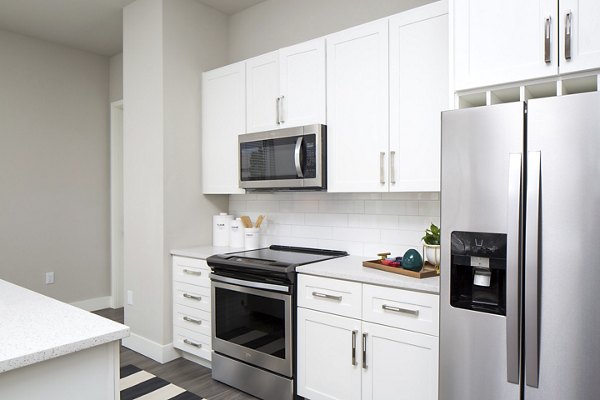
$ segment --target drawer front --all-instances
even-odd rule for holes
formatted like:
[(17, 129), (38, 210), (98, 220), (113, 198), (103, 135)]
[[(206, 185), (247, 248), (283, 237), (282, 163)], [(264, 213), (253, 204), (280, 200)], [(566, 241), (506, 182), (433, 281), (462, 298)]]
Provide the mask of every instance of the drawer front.
[(209, 276), (211, 271), (205, 260), (203, 260), (173, 256), (173, 279), (175, 282), (179, 282), (202, 286), (206, 287), (210, 287), (210, 278)]
[(210, 361), (211, 359), (211, 340), (210, 336), (204, 335), (179, 327), (175, 327), (174, 330), (173, 345), (174, 347)]
[(298, 274), (298, 306), (349, 317), (361, 319), (361, 305), (362, 283), (352, 282), (335, 279)]
[(182, 305), (193, 308), (203, 310), (207, 312), (211, 312), (211, 291), (210, 287), (202, 287), (179, 282), (175, 282), (173, 294), (174, 298), (174, 305)]
[(409, 291), (400, 289), (376, 286), (365, 284), (363, 288), (363, 320), (408, 330), (427, 334), (435, 336), (439, 336), (439, 295)]
[(211, 313), (206, 311), (176, 304), (174, 307), (174, 325), (201, 334), (209, 336), (211, 335)]

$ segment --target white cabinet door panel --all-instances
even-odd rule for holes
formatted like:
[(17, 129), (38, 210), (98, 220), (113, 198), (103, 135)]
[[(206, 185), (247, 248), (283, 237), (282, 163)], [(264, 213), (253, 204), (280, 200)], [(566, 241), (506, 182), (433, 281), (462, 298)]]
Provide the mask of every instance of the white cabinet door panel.
[(327, 36), (327, 96), (328, 146), (328, 192), (379, 192), (388, 190), (387, 169), (389, 97), (388, 92), (388, 20), (379, 20)]
[[(557, 0), (498, 0), (492, 1), (470, 0), (454, 0), (454, 33), (455, 89), (460, 90), (497, 84), (550, 76), (558, 74), (557, 44), (558, 40)], [(550, 62), (546, 64), (544, 43), (547, 17), (549, 18), (550, 48)]]
[(246, 192), (239, 187), (238, 144), (238, 135), (245, 133), (246, 124), (245, 93), (245, 66), (244, 61), (204, 73), (202, 77), (202, 175), (203, 194), (238, 194)]
[(400, 14), (390, 18), (390, 191), (396, 192), (419, 191), (440, 191), (441, 125), (441, 111), (449, 109), (448, 37), (448, 14), (447, 2), (439, 2)]
[[(332, 315), (298, 307), (298, 395), (313, 400), (361, 400), (361, 342), (360, 338), (361, 326), (360, 320)], [(352, 346), (353, 332), (355, 332), (356, 342), (356, 361), (354, 366), (352, 360)]]
[(366, 334), (366, 354), (367, 368), (363, 369), (362, 394), (362, 400), (416, 399), (423, 400), (438, 400), (438, 338), (426, 335), (414, 333), (395, 328), (363, 322), (363, 334)]
[(321, 38), (284, 48), (279, 51), (280, 57), (280, 72), (281, 116), (282, 125), (291, 127), (312, 124), (326, 124), (325, 83), (325, 38)]
[[(560, 15), (560, 73), (566, 73), (598, 68), (600, 67), (600, 1), (596, 0), (560, 0)], [(570, 48), (571, 58), (566, 60), (565, 46), (569, 27), (570, 29)], [(568, 15), (570, 12), (570, 19)], [(570, 21), (570, 28), (568, 25)]]
[(246, 60), (246, 85), (247, 129), (247, 133), (275, 129), (279, 128), (278, 119), (278, 107), (277, 100), (279, 97), (279, 59), (278, 52), (276, 51)]

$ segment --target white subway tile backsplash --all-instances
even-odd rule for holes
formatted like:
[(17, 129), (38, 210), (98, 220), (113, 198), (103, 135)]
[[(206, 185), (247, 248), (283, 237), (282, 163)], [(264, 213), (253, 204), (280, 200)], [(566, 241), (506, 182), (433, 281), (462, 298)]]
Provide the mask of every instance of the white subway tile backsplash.
[(401, 256), (408, 248), (415, 248), (421, 251), (421, 238), (426, 228), (432, 223), (439, 225), (440, 211), (439, 193), (375, 193), (277, 192), (275, 193), (253, 193), (230, 196), (229, 211), (236, 216), (249, 215), (254, 222), (260, 213), (266, 216), (261, 232), (261, 245), (279, 244), (297, 246), (327, 248), (345, 250), (351, 254), (377, 258), (376, 253), (390, 251), (396, 256)]
[(313, 214), (308, 212), (305, 216), (305, 224), (315, 226), (328, 226), (332, 227), (341, 226), (348, 226), (349, 215), (345, 214), (323, 214), (317, 213)]
[(308, 226), (292, 226), (291, 236), (301, 238), (329, 239), (333, 238), (332, 237), (332, 227)]
[(365, 212), (365, 201), (361, 200), (320, 200), (318, 206), (318, 213), (333, 213), (356, 214), (361, 214)]

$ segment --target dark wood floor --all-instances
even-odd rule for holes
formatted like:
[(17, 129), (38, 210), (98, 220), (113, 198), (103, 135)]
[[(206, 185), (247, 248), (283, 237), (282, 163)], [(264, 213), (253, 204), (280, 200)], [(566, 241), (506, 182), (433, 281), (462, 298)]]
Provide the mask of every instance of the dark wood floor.
[[(164, 364), (159, 363), (125, 347), (121, 346), (120, 357), (120, 362), (121, 366), (132, 364), (193, 393), (209, 400), (251, 400), (256, 398), (216, 381), (211, 378), (211, 370), (183, 358), (180, 358)], [(109, 309), (98, 310), (95, 313), (109, 319), (122, 323), (124, 319), (124, 313), (123, 308), (117, 309)]]

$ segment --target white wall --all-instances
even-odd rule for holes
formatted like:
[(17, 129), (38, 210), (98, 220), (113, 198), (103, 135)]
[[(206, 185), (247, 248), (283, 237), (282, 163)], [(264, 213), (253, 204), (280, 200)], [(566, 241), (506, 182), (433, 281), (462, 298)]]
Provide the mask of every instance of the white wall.
[(124, 131), (125, 275), (125, 290), (133, 290), (134, 304), (125, 306), (125, 323), (132, 328), (132, 336), (122, 341), (125, 345), (161, 362), (168, 361), (174, 354), (170, 349), (172, 337), (171, 264), (170, 249), (210, 242), (211, 233), (211, 215), (227, 209), (227, 196), (204, 197), (201, 192), (200, 127), (200, 82), (201, 72), (226, 63), (227, 19), (225, 15), (193, 0), (139, 0), (124, 8)]
[[(0, 189), (0, 278), (67, 302), (110, 296), (109, 241), (109, 132), (108, 58), (0, 30)], [(46, 271), (55, 271), (55, 285), (43, 285)]]
[(261, 231), (262, 245), (279, 244), (306, 247), (326, 248), (348, 251), (350, 254), (377, 258), (376, 253), (387, 251), (401, 257), (408, 248), (422, 249), (421, 240), (425, 230), (431, 223), (440, 224), (440, 210), (439, 193), (287, 193), (230, 195), (230, 212), (236, 216), (249, 215), (254, 222), (260, 213), (267, 217), (265, 226)]
[(429, 3), (434, 0), (274, 0), (268, 0), (234, 15), (230, 16), (229, 31), (229, 62), (235, 62), (277, 49), (331, 33)]
[(109, 94), (110, 102), (112, 102), (123, 99), (123, 53), (119, 53), (109, 58)]

